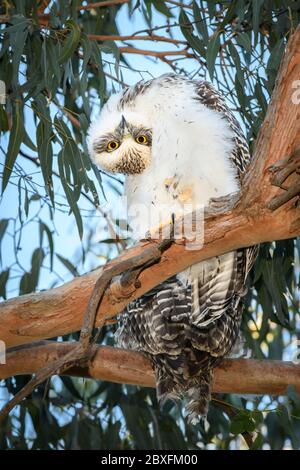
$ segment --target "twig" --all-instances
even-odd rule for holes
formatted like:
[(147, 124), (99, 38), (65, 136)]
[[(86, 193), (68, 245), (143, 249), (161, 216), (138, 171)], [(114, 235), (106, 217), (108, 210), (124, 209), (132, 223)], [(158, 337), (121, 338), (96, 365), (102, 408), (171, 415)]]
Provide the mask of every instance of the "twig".
[(87, 34), (87, 36), (90, 40), (103, 41), (119, 41), (138, 40), (149, 41), (164, 42), (170, 43), (178, 45), (179, 44), (187, 45), (187, 42), (183, 40), (179, 40), (162, 36), (155, 35), (141, 36), (130, 35), (126, 36), (110, 35), (105, 35)]
[(166, 3), (169, 3), (175, 6), (177, 6), (181, 8), (191, 9), (192, 11), (193, 7), (192, 6), (184, 4), (185, 3), (178, 2), (174, 0), (167, 0)]
[(124, 87), (128, 87), (129, 85), (124, 82), (113, 75), (105, 71), (104, 70), (104, 75), (110, 79), (117, 82), (118, 83)]
[(117, 243), (118, 252), (120, 253), (119, 247), (118, 244), (120, 244), (123, 250), (126, 248), (126, 244), (122, 238), (117, 234), (115, 230), (112, 222), (110, 219), (109, 214), (108, 214), (102, 209), (100, 205), (95, 208), (101, 213), (101, 214), (105, 219), (107, 223), (108, 229), (110, 233), (111, 236), (114, 237)]
[(299, 181), (285, 192), (279, 195), (274, 197), (268, 204), (268, 208), (273, 211), (274, 211), (295, 197), (299, 195), (300, 195), (300, 178), (299, 176)]
[[(300, 144), (290, 156), (279, 161), (268, 169), (272, 175), (270, 179), (271, 184), (275, 186), (279, 187), (284, 190), (284, 192), (272, 198), (269, 202), (267, 206), (270, 210), (274, 211), (293, 198), (300, 194), (300, 177), (299, 173), (300, 167)], [(294, 180), (290, 183), (290, 187), (283, 186), (283, 183), (292, 175), (294, 176)]]
[(42, 3), (37, 10), (38, 14), (40, 14), (44, 13), (45, 10), (48, 6), (51, 0), (43, 0)]
[(66, 108), (58, 103), (56, 99), (51, 99), (49, 98), (56, 106), (69, 120), (76, 128), (80, 129), (81, 127), (80, 121), (73, 115), (71, 111), (70, 111)]
[[(128, 87), (129, 85), (124, 82), (111, 74), (107, 73), (109, 72), (104, 71), (105, 76), (115, 81), (124, 87)], [(88, 61), (88, 65), (94, 69), (94, 70), (98, 70), (98, 69), (97, 65), (90, 60)], [(83, 54), (78, 51), (75, 52), (80, 59), (83, 59)]]
[(292, 155), (288, 157), (278, 161), (277, 163), (273, 165), (269, 168), (269, 172), (272, 173), (271, 184), (277, 186), (281, 188), (283, 184), (290, 175), (300, 168), (300, 145), (293, 153)]
[(77, 7), (78, 10), (92, 10), (90, 9), (105, 7), (119, 5), (129, 3), (129, 0), (104, 0), (106, 1), (91, 3), (92, 4), (82, 5)]
[(1, 409), (0, 414), (0, 423), (2, 422), (9, 412), (34, 390), (37, 386), (43, 382), (56, 373), (62, 374), (63, 372), (77, 363), (79, 363), (79, 360), (86, 361), (90, 354), (90, 351), (88, 351), (86, 357), (80, 343), (78, 343), (77, 348), (71, 351), (63, 357), (39, 370), (35, 376)]
[(163, 58), (163, 59), (167, 56), (178, 56), (182, 55), (189, 58), (195, 58), (195, 55), (190, 53), (185, 49), (172, 51), (154, 51), (138, 49), (133, 47), (119, 47), (120, 54), (121, 53), (140, 54), (140, 55), (157, 57), (158, 58)]

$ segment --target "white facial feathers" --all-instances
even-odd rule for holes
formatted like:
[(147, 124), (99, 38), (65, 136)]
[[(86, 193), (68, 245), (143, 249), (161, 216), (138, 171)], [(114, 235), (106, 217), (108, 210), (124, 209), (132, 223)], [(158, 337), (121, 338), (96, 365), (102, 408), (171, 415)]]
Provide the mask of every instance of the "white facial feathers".
[[(147, 118), (142, 115), (126, 110), (118, 110), (114, 95), (104, 107), (99, 119), (94, 122), (89, 130), (89, 137), (88, 142), (90, 155), (96, 164), (106, 170), (114, 173), (137, 174), (141, 173), (149, 166), (151, 159), (152, 132), (149, 126)], [(111, 141), (116, 149), (109, 149)]]

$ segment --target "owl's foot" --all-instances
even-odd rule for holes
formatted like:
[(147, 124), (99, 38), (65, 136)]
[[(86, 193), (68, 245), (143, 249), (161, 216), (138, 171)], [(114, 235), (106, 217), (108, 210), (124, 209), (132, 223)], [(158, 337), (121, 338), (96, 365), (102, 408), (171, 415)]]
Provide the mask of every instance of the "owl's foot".
[(175, 200), (177, 200), (182, 204), (192, 203), (194, 194), (193, 187), (191, 186), (184, 186), (180, 185), (180, 178), (175, 175), (171, 178), (167, 178), (164, 180), (164, 184), (167, 191), (172, 197)]
[(172, 213), (170, 217), (160, 224), (154, 227), (147, 231), (145, 238), (148, 240), (169, 240), (174, 241), (175, 225), (175, 213)]

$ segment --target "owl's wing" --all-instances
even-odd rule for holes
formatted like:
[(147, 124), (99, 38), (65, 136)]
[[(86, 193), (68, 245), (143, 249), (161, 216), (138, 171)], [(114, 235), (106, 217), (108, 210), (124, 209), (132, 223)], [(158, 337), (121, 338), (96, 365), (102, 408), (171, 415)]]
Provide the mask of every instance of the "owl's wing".
[(199, 271), (192, 276), (192, 303), (189, 336), (193, 347), (201, 351), (206, 351), (213, 358), (223, 357), (229, 353), (237, 337), (239, 331), (242, 305), (242, 299), (246, 292), (245, 284), (247, 260), (248, 255), (247, 250), (242, 249), (212, 258), (196, 265)]
[(202, 81), (200, 82), (195, 82), (197, 96), (200, 102), (211, 109), (221, 113), (227, 121), (234, 133), (235, 147), (231, 155), (231, 159), (237, 170), (240, 181), (247, 168), (251, 158), (247, 141), (241, 128), (240, 125), (232, 112), (228, 107), (223, 97), (209, 82)]

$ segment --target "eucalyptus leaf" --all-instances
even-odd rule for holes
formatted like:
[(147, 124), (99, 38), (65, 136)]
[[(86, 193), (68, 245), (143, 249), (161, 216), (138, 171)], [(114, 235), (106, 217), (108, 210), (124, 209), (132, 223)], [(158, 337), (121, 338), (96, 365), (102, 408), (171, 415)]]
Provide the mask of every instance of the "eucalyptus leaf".
[(6, 300), (6, 288), (10, 273), (10, 269), (8, 269), (6, 270), (1, 272), (0, 275), (0, 297), (1, 297)]
[(8, 148), (5, 161), (5, 166), (3, 171), (2, 188), (2, 193), (3, 193), (8, 183), (17, 157), (19, 152), (20, 147), (25, 135), (22, 107), (21, 103), (16, 102), (14, 106), (14, 117), (12, 127), (10, 134)]
[(57, 257), (60, 261), (68, 270), (74, 277), (79, 276), (79, 274), (76, 268), (69, 260), (62, 256), (58, 254), (56, 254)]
[(216, 58), (220, 48), (220, 36), (218, 31), (215, 31), (215, 32), (209, 40), (207, 47), (206, 55), (207, 67), (210, 76), (212, 80), (213, 79), (215, 67), (215, 64)]
[(68, 20), (67, 22), (66, 20), (66, 26), (70, 31), (67, 35), (67, 37), (64, 43), (60, 54), (58, 58), (58, 63), (61, 64), (65, 63), (65, 62), (71, 58), (78, 46), (81, 36), (81, 32), (80, 28), (78, 24), (72, 20)]

